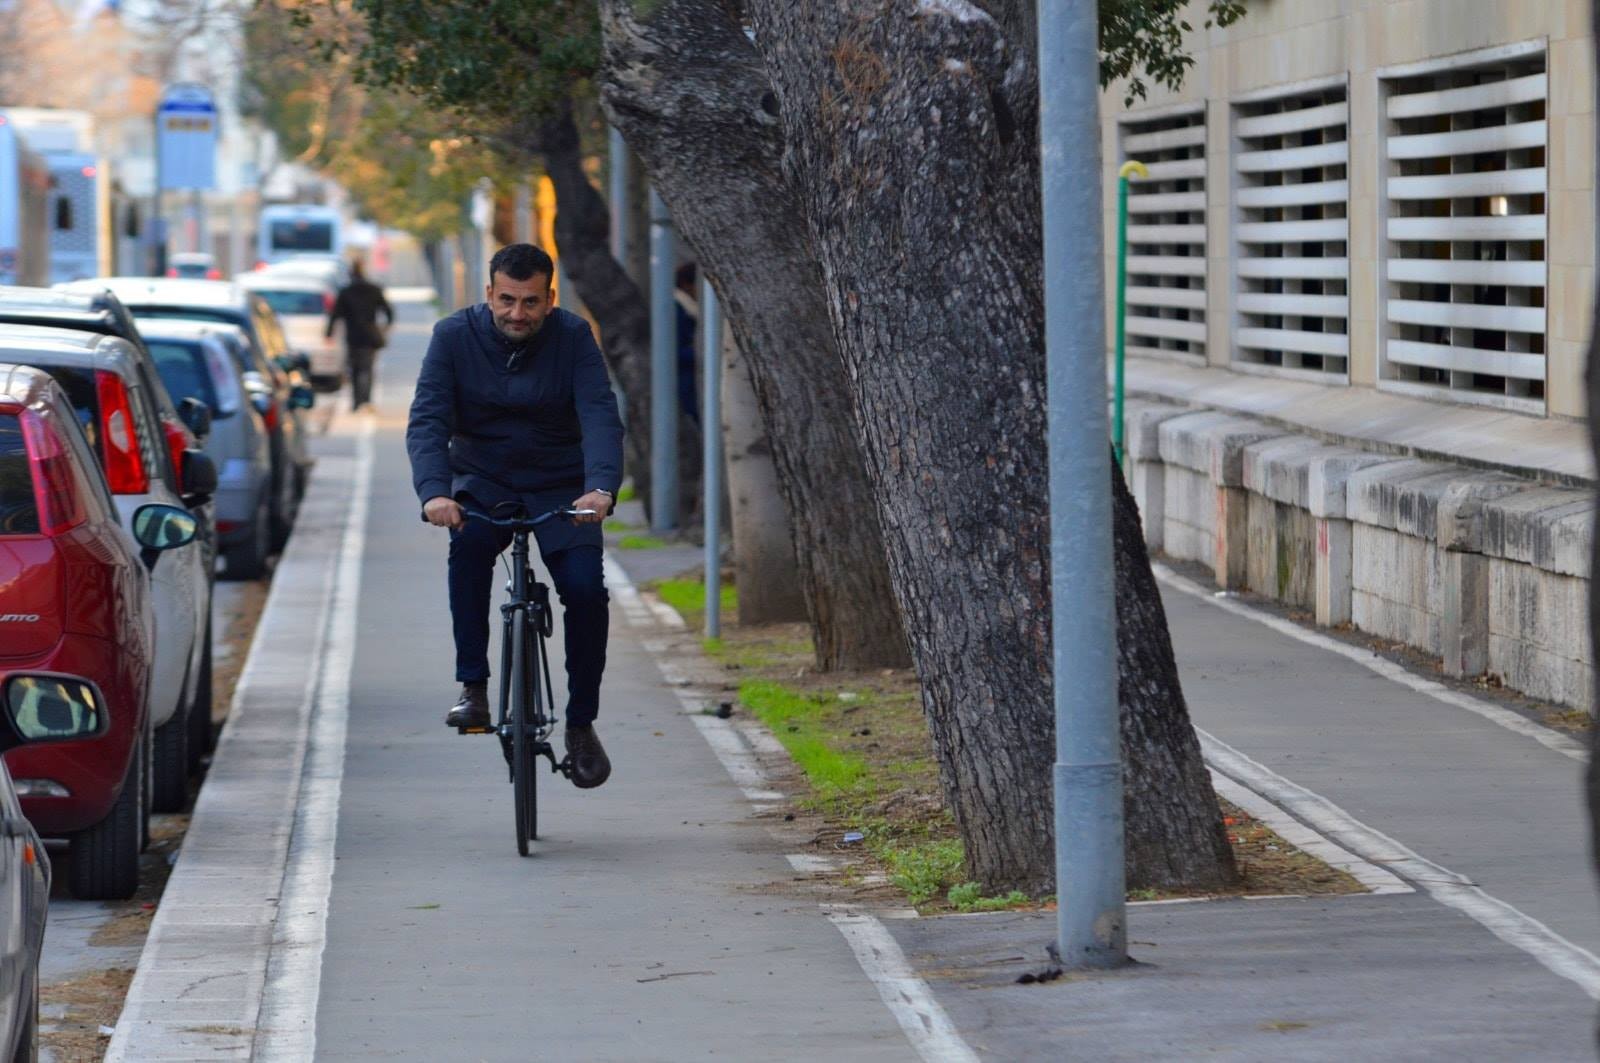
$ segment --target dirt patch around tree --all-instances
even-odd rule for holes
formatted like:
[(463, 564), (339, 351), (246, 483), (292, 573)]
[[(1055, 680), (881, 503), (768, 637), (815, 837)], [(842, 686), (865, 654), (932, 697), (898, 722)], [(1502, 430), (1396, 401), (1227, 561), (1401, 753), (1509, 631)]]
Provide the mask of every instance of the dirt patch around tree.
[[(944, 796), (914, 673), (907, 669), (822, 673), (815, 670), (807, 625), (783, 624), (745, 627), (733, 622), (734, 609), (725, 610), (721, 639), (707, 640), (693, 634), (703, 629), (703, 596), (684, 591), (703, 576), (698, 567), (662, 584), (663, 598), (681, 613), (689, 629), (674, 639), (674, 664), (693, 673), (696, 686), (719, 693), (724, 710), (760, 720), (786, 748), (797, 769), (776, 781), (790, 799), (781, 812), (783, 831), (804, 852), (830, 857), (836, 868), (798, 875), (773, 889), (794, 887), (845, 895), (853, 902), (914, 907), (923, 914), (1053, 906), (1053, 899), (1014, 894), (987, 898), (966, 878), (961, 841)], [(1238, 887), (1221, 896), (1341, 894), (1366, 892), (1355, 878), (1294, 847), (1246, 812), (1223, 801), (1224, 825), (1242, 877)], [(1160, 900), (1193, 895), (1139, 890), (1129, 900)], [(723, 573), (723, 586), (731, 586), (732, 572)]]

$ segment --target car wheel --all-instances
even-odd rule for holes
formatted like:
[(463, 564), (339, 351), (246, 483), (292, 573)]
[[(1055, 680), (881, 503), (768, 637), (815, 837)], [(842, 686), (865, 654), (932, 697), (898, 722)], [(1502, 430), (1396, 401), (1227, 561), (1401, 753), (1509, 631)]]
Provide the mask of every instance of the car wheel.
[(122, 790), (110, 812), (98, 823), (73, 835), (70, 840), (69, 889), (76, 898), (87, 900), (127, 899), (135, 893), (139, 879), (139, 860), (146, 823), (143, 805), (145, 765), (143, 750), (135, 750)]
[(23, 1025), (11, 1063), (37, 1063), (39, 1057), (38, 1043), (39, 982), (37, 968), (34, 973), (31, 1003), (24, 1004)]
[(273, 535), (274, 522), (269, 501), (263, 498), (258, 505), (252, 521), (251, 533), (247, 540), (231, 547), (226, 551), (224, 577), (231, 580), (253, 580), (261, 578), (265, 573)]
[(188, 797), (189, 759), (188, 755), (189, 715), (194, 707), (180, 707), (165, 724), (155, 730), (153, 743), (152, 804), (153, 812), (170, 813), (181, 811)]
[(188, 769), (191, 774), (198, 772), (204, 754), (211, 752), (215, 744), (213, 720), (213, 696), (211, 624), (208, 618), (204, 639), (199, 677), (196, 686), (195, 696), (189, 712)]

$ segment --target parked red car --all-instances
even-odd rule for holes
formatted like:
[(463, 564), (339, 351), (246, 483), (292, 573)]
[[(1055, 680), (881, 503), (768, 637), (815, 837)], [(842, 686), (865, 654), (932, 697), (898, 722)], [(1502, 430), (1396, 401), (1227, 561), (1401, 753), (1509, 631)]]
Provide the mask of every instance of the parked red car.
[(132, 515), (132, 529), (124, 529), (100, 465), (64, 392), (47, 371), (0, 363), (0, 687), (18, 675), (70, 675), (89, 680), (103, 695), (109, 724), (98, 736), (70, 743), (27, 746), (6, 756), (26, 815), (42, 835), (71, 838), (70, 885), (75, 896), (119, 899), (135, 892), (145, 825), (144, 780), (150, 752), (149, 690), (154, 631), (148, 566), (159, 551), (193, 540), (198, 521), (182, 508), (160, 504), (145, 505)]

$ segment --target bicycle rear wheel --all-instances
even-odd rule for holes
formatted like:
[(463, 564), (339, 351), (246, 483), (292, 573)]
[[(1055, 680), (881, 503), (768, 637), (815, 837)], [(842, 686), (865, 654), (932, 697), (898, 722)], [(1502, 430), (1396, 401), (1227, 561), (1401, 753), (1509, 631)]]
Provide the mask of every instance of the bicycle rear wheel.
[(529, 639), (526, 612), (518, 609), (512, 617), (512, 658), (511, 681), (512, 777), (517, 847), (520, 856), (528, 856), (530, 843), (536, 836), (536, 770), (534, 740), (530, 724), (533, 707), (528, 696), (530, 672), (532, 663), (528, 649)]

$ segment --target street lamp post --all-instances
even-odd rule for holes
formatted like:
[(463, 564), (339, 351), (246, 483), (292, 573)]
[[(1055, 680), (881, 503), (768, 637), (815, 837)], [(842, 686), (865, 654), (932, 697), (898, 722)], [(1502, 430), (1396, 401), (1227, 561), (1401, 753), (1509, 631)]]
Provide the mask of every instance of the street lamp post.
[(1040, 0), (1038, 7), (1041, 152), (1052, 576), (1053, 686), (1056, 721), (1055, 830), (1059, 953), (1065, 967), (1107, 967), (1126, 961), (1123, 801), (1117, 693), (1110, 467), (1107, 433), (1098, 64), (1095, 0)]
[(703, 387), (702, 419), (703, 455), (703, 474), (705, 625), (705, 638), (720, 638), (720, 559), (722, 446), (720, 401), (721, 395), (721, 357), (722, 316), (717, 295), (708, 277), (702, 274), (701, 294)]

